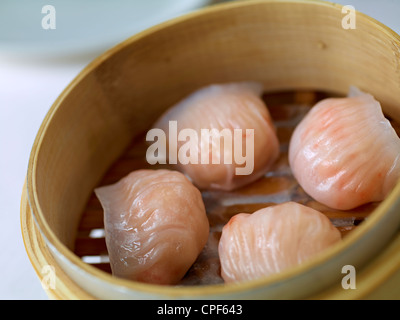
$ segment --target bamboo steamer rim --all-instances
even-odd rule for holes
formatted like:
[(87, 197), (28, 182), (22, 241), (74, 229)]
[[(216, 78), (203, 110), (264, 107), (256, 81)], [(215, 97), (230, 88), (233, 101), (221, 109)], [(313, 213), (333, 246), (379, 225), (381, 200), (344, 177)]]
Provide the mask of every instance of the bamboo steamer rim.
[[(347, 236), (339, 243), (327, 249), (320, 254), (297, 266), (286, 269), (281, 272), (264, 278), (233, 284), (225, 284), (198, 286), (173, 287), (142, 283), (119, 279), (84, 262), (63, 244), (49, 227), (39, 203), (38, 197), (35, 188), (36, 184), (36, 168), (37, 158), (48, 126), (63, 101), (76, 86), (96, 67), (126, 46), (160, 30), (196, 17), (219, 11), (250, 6), (257, 6), (269, 3), (299, 4), (330, 7), (339, 10), (344, 6), (338, 4), (317, 0), (247, 0), (214, 5), (173, 19), (145, 30), (129, 38), (102, 54), (85, 67), (69, 84), (57, 98), (46, 115), (39, 129), (32, 148), (28, 165), (26, 188), (29, 206), (36, 226), (47, 244), (51, 246), (69, 261), (89, 275), (116, 286), (131, 290), (172, 297), (193, 296), (201, 296), (228, 293), (236, 293), (267, 286), (274, 286), (287, 279), (298, 276), (337, 256), (363, 238), (367, 233), (371, 232), (378, 223), (382, 221), (386, 214), (400, 198), (400, 182), (396, 185), (394, 189), (388, 196), (361, 225)], [(357, 12), (358, 18), (367, 20), (382, 32), (394, 38), (400, 43), (400, 36), (388, 27), (365, 14)]]

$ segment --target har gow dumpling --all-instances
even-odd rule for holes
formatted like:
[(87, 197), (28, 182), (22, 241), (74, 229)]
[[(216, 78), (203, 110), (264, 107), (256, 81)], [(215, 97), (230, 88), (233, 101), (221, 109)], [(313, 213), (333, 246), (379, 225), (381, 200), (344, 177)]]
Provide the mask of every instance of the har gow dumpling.
[(314, 106), (296, 128), (291, 139), (289, 149), (289, 162), (294, 176), (305, 191), (316, 200), (332, 208), (344, 210), (351, 209), (366, 203), (383, 200), (394, 187), (400, 177), (400, 140), (390, 123), (384, 116), (380, 105), (372, 95), (362, 92), (356, 88), (352, 88), (348, 98), (330, 98), (321, 101)]
[(252, 214), (242, 213), (233, 216), (223, 229), (219, 245), (219, 252), (221, 264), (221, 274), (226, 283), (256, 279), (260, 277), (267, 276), (280, 272), (290, 267), (296, 266), (321, 252), (341, 240), (341, 234), (325, 215), (313, 209), (294, 202), (288, 202), (261, 209)]
[(209, 224), (202, 199), (201, 194), (184, 175), (176, 171), (164, 170), (136, 170), (115, 184), (94, 189), (103, 207), (106, 241), (112, 272), (115, 276), (141, 282), (160, 284), (175, 284), (180, 281), (194, 262), (206, 243), (209, 235)]
[[(173, 149), (181, 151), (189, 144), (190, 155), (194, 161), (183, 163), (177, 159), (176, 163), (177, 169), (185, 173), (193, 182), (198, 187), (202, 189), (219, 189), (229, 191), (238, 188), (256, 180), (266, 173), (278, 157), (279, 153), (279, 143), (273, 123), (266, 105), (261, 98), (263, 88), (261, 84), (256, 82), (241, 82), (237, 83), (217, 84), (201, 88), (173, 106), (163, 114), (155, 124), (153, 128), (158, 128), (167, 133), (166, 138), (169, 150)], [(168, 134), (171, 121), (176, 122), (178, 132), (188, 129), (194, 130), (197, 140), (179, 140)]]

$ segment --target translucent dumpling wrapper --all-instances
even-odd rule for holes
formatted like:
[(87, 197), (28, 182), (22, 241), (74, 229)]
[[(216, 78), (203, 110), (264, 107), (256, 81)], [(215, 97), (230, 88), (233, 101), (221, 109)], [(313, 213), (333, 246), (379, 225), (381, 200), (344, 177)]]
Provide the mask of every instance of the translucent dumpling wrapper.
[(219, 251), (221, 266), (221, 274), (225, 282), (229, 283), (256, 279), (278, 273), (286, 269), (300, 264), (315, 256), (341, 240), (341, 235), (338, 230), (325, 215), (313, 209), (294, 202), (289, 202), (257, 210), (254, 214), (241, 213), (233, 216), (223, 228), (219, 246)]
[(209, 224), (200, 191), (180, 172), (167, 170), (138, 170), (131, 173), (115, 184), (94, 189), (103, 207), (106, 238), (106, 242), (113, 276), (142, 282), (158, 284), (175, 284), (180, 281), (196, 259), (206, 243), (209, 235)]
[(371, 95), (352, 87), (348, 98), (331, 98), (320, 101), (314, 106), (296, 128), (291, 139), (289, 149), (289, 161), (293, 174), (305, 192), (318, 201), (332, 208), (344, 210), (351, 209), (370, 202), (382, 201), (394, 187), (399, 179), (400, 173), (400, 140), (390, 123), (384, 116), (379, 102)]
[[(190, 177), (194, 184), (202, 189), (210, 189), (233, 190), (256, 180), (268, 171), (279, 155), (279, 143), (274, 125), (267, 107), (261, 98), (263, 88), (260, 83), (252, 82), (238, 82), (240, 83), (216, 84), (202, 88), (193, 93), (166, 111), (155, 124), (153, 128), (160, 128), (167, 134), (166, 138), (168, 146), (166, 157), (171, 161), (169, 150), (177, 150), (179, 154), (175, 162), (178, 169)], [(195, 139), (174, 137), (169, 134), (170, 122), (176, 122), (178, 135), (185, 129), (192, 129), (197, 137), (197, 142)], [(191, 159), (184, 161), (179, 155), (186, 155), (190, 154)]]

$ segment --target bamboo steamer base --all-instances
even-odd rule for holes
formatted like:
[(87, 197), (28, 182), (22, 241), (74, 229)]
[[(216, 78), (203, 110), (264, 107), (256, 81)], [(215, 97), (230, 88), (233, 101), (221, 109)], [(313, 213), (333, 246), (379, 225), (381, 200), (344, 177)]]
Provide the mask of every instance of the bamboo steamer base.
[(31, 213), (27, 196), (25, 183), (24, 185), (21, 201), (21, 229), (25, 247), (26, 250), (31, 263), (39, 278), (42, 281), (44, 275), (42, 271), (44, 267), (49, 265), (54, 267), (56, 279), (55, 288), (53, 289), (43, 287), (49, 297), (50, 298), (56, 300), (93, 300), (95, 298), (80, 288), (76, 283), (72, 281), (58, 265), (52, 256), (42, 236), (38, 230)]
[[(351, 289), (345, 290), (339, 285), (332, 287), (318, 295), (310, 297), (310, 299), (331, 299), (329, 300), (342, 299), (400, 299), (400, 230), (392, 241), (380, 255), (376, 257), (373, 261), (356, 274), (356, 289)], [(95, 298), (80, 288), (79, 285), (72, 281), (57, 264), (48, 249), (43, 238), (37, 228), (31, 214), (24, 186), (21, 203), (21, 221), (22, 233), (26, 250), (33, 266), (39, 278), (42, 279), (43, 275), (41, 272), (45, 266), (50, 265), (55, 268), (56, 280), (55, 288), (45, 290), (49, 298), (59, 300), (94, 300)]]

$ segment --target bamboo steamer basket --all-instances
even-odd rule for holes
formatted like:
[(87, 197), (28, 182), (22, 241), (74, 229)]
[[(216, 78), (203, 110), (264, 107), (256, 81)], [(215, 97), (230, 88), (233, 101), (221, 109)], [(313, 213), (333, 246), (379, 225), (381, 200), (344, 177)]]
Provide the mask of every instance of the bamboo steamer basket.
[[(269, 277), (238, 284), (195, 286), (162, 286), (139, 283), (116, 278), (109, 273), (84, 262), (74, 251), (81, 219), (93, 192), (109, 169), (125, 151), (133, 140), (148, 129), (161, 113), (184, 96), (204, 85), (232, 81), (253, 80), (262, 82), (268, 92), (287, 90), (304, 91), (323, 90), (345, 96), (350, 85), (355, 85), (372, 94), (380, 101), (386, 115), (400, 123), (400, 37), (384, 25), (361, 13), (356, 14), (356, 29), (343, 29), (341, 23), (344, 16), (341, 6), (327, 2), (313, 1), (239, 1), (209, 7), (164, 23), (133, 36), (100, 56), (91, 63), (71, 82), (54, 103), (41, 125), (32, 149), (21, 204), (22, 232), (28, 256), (41, 279), (46, 265), (54, 267), (57, 285), (47, 290), (50, 297), (58, 299), (188, 299), (192, 298), (221, 299), (296, 299), (314, 298), (321, 299), (400, 298), (398, 286), (400, 282), (400, 182), (383, 202), (377, 205), (365, 221), (346, 235), (343, 241), (307, 262)], [(343, 265), (353, 265), (357, 271), (357, 290), (344, 290), (341, 285)]]

